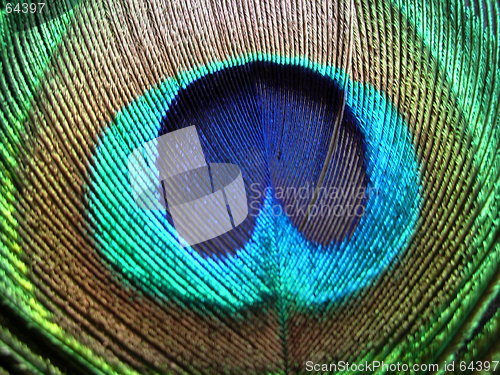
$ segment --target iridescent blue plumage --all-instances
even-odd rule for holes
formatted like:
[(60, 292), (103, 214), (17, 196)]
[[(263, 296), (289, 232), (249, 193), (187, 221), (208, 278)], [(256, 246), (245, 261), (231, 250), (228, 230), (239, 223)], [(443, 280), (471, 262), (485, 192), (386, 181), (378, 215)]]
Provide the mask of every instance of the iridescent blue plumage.
[[(117, 117), (115, 123), (102, 135), (96, 151), (92, 185), (88, 197), (92, 210), (90, 214), (100, 250), (121, 273), (142, 289), (163, 297), (216, 304), (226, 308), (237, 309), (258, 303), (269, 296), (285, 297), (296, 305), (305, 307), (334, 302), (363, 288), (373, 282), (404, 249), (414, 229), (418, 214), (420, 186), (417, 161), (406, 125), (383, 94), (370, 87), (351, 81), (345, 73), (333, 68), (316, 66), (297, 60), (292, 67), (275, 63), (271, 57), (264, 57), (261, 62), (237, 60), (225, 64), (226, 68), (204, 68), (185, 76), (187, 81), (172, 79), (161, 83), (124, 109)], [(134, 206), (128, 182), (127, 157), (132, 150), (160, 134), (190, 125), (190, 121), (198, 121), (203, 147), (210, 162), (231, 162), (241, 166), (247, 186), (256, 182), (262, 198), (245, 225), (237, 233), (229, 232), (225, 243), (225, 251), (207, 256), (208, 245), (197, 249), (180, 247), (167, 213), (142, 211)], [(346, 147), (359, 147), (367, 179), (361, 179), (361, 187), (372, 192), (363, 202), (364, 213), (355, 224), (352, 232), (337, 240), (330, 236), (327, 241), (311, 239), (289, 215), (275, 215), (272, 208), (284, 202), (269, 194), (276, 180), (298, 189), (307, 179), (317, 186), (321, 177), (323, 186), (333, 185), (337, 176), (333, 163), (343, 163), (340, 151), (325, 164), (330, 145), (326, 142), (334, 131), (336, 114), (344, 97), (347, 110), (338, 126), (354, 127), (349, 134), (344, 132), (341, 137), (351, 137)], [(290, 79), (315, 79), (322, 83), (319, 90), (333, 90), (332, 102), (323, 103), (315, 121), (324, 124), (322, 132), (307, 142), (317, 142), (313, 154), (307, 155), (307, 151), (284, 147), (312, 127), (311, 118), (295, 118), (286, 115), (286, 103), (269, 75), (262, 81), (268, 71)], [(188, 112), (196, 115), (187, 118), (183, 90), (179, 96), (180, 85), (189, 89), (193, 84), (206, 91), (202, 110)], [(106, 175), (116, 179), (116, 191), (105, 191), (101, 178)], [(304, 165), (286, 165), (289, 156), (304, 151)], [(119, 227), (110, 226), (105, 217), (114, 211), (125, 223)], [(288, 129), (287, 140), (280, 144), (280, 128)], [(312, 95), (305, 84), (294, 87), (305, 87), (298, 95)], [(227, 95), (221, 101), (216, 90), (223, 90)], [(286, 179), (298, 171), (302, 172), (302, 177)], [(207, 74), (221, 79), (203, 79)], [(401, 234), (395, 239), (392, 235), (396, 229)], [(266, 113), (265, 106), (277, 109)]]

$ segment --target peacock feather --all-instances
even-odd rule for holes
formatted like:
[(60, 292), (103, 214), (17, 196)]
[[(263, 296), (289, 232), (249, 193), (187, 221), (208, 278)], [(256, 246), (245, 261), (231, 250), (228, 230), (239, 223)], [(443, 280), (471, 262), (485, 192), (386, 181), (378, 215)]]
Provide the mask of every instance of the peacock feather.
[[(500, 371), (499, 321), (500, 101), (499, 3), (487, 0), (355, 0), (349, 1), (185, 0), (59, 0), (43, 2), (13, 0), (3, 5), (0, 15), (0, 260), (0, 374), (306, 374), (310, 373), (383, 374), (491, 374)], [(231, 230), (195, 244), (182, 244), (172, 204), (152, 209), (137, 206), (129, 156), (144, 145), (194, 125), (206, 162), (233, 164), (241, 170), (247, 207), (247, 217)], [(153, 152), (148, 159), (148, 170), (157, 178), (161, 170), (160, 152)], [(215, 226), (211, 211), (203, 225)], [(153, 198), (163, 199), (158, 189)]]

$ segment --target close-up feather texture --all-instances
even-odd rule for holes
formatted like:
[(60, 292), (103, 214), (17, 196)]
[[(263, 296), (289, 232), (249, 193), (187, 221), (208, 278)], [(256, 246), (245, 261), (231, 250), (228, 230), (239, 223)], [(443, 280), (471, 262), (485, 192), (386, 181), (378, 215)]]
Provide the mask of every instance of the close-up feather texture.
[[(254, 0), (16, 0), (0, 5), (0, 374), (304, 374), (313, 373), (380, 374), (492, 374), (500, 371), (500, 229), (500, 52), (499, 39), (500, 3), (488, 0), (306, 0), (288, 1)], [(160, 206), (144, 208), (137, 203), (134, 187), (149, 177), (131, 174), (131, 155), (143, 146), (194, 126), (209, 169), (216, 163), (235, 164), (241, 172), (247, 203), (245, 219), (237, 223), (227, 188), (224, 197), (233, 227), (196, 243), (183, 243), (172, 199)], [(189, 218), (187, 226), (197, 235), (218, 225), (214, 210), (207, 210), (205, 220)], [(161, 175), (163, 150), (145, 156), (152, 174)], [(161, 191), (153, 189), (150, 196), (162, 202)], [(163, 151), (168, 155), (179, 152), (179, 145)], [(194, 190), (198, 181), (190, 178), (188, 185)]]

